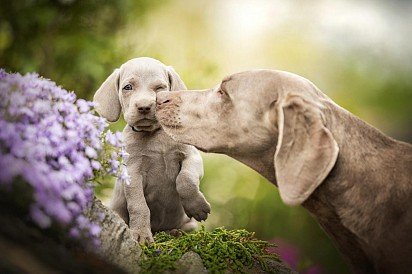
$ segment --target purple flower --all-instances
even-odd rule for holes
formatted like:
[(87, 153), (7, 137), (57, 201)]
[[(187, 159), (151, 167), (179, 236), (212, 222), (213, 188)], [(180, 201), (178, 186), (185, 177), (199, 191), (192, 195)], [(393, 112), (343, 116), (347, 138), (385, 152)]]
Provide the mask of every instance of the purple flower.
[(80, 232), (78, 228), (74, 227), (72, 227), (69, 232), (69, 236), (76, 239), (80, 238)]
[(127, 161), (130, 155), (126, 151), (124, 148), (124, 147), (120, 150), (119, 155), (123, 160), (123, 161)]
[(120, 162), (118, 161), (117, 154), (113, 152), (109, 161), (110, 166), (109, 171), (110, 172), (112, 173), (118, 170), (120, 166)]
[(123, 145), (122, 136), (120, 132), (112, 133), (111, 131), (107, 131), (106, 138), (106, 142), (113, 146), (118, 147), (122, 147)]
[(99, 170), (101, 169), (101, 165), (100, 162), (96, 161), (97, 160), (92, 160), (91, 163), (92, 168), (95, 170)]
[(90, 222), (84, 215), (85, 211), (92, 202), (93, 198), (93, 185), (89, 180), (96, 180), (101, 177), (116, 176), (121, 181), (128, 184), (130, 178), (123, 163), (127, 158), (120, 132), (114, 133), (110, 131), (104, 132), (108, 125), (105, 119), (95, 115), (90, 111), (94, 104), (79, 98), (76, 102), (76, 95), (57, 86), (54, 82), (41, 78), (36, 74), (9, 74), (0, 68), (0, 188), (7, 191), (16, 181), (17, 176), (21, 178), (33, 189), (33, 202), (30, 206), (30, 219), (41, 228), (47, 228), (54, 224), (66, 228), (70, 237), (77, 239), (86, 238), (93, 244), (97, 244), (100, 231), (99, 226)]
[(77, 105), (79, 110), (81, 113), (85, 113), (89, 111), (90, 110), (90, 106), (87, 101), (86, 101), (82, 99), (78, 99), (76, 102), (76, 106)]
[(124, 167), (121, 171), (121, 172), (118, 178), (121, 182), (127, 184), (125, 185), (130, 185), (130, 182), (131, 178), (128, 173), (126, 168)]
[(103, 221), (105, 218), (105, 214), (101, 212), (99, 213), (98, 214), (98, 219), (99, 221)]
[[(22, 172), (25, 166), (25, 162), (21, 160), (19, 160), (15, 158), (11, 155), (1, 155), (0, 160), (0, 167), (8, 167), (6, 168), (2, 168), (0, 174), (0, 180), (1, 184), (11, 184), (13, 179), (14, 178), (18, 175), (22, 174)], [(11, 161), (12, 162), (14, 163), (10, 165)]]
[(51, 218), (48, 216), (37, 207), (36, 206), (32, 206), (31, 210), (31, 217), (35, 223), (37, 223), (38, 226), (42, 228), (46, 228), (50, 226), (51, 224)]
[[(91, 223), (83, 214), (93, 199), (93, 185), (87, 182), (92, 178), (93, 172), (102, 169), (97, 160), (102, 151), (101, 136), (108, 123), (103, 119), (88, 112), (93, 104), (82, 99), (76, 100), (75, 93), (70, 93), (48, 80), (41, 78), (35, 74), (9, 74), (0, 69), (0, 187), (6, 190), (15, 182), (18, 175), (33, 189), (33, 203), (30, 207), (30, 216), (33, 222), (43, 229), (49, 227), (54, 223), (68, 228), (72, 237), (77, 238), (81, 235), (96, 243), (100, 231), (97, 225)], [(119, 143), (117, 137), (113, 133), (115, 145)]]
[(98, 236), (100, 234), (101, 230), (100, 226), (96, 225), (97, 224), (92, 224), (90, 227), (90, 234), (94, 236)]
[(91, 147), (86, 147), (85, 152), (88, 157), (88, 158), (95, 159), (98, 157), (96, 150)]

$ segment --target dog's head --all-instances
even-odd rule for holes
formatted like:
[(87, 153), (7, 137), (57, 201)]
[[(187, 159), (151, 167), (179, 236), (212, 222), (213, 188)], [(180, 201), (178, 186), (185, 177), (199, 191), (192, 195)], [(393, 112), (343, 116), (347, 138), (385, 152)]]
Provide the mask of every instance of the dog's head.
[(185, 90), (186, 88), (183, 82), (172, 67), (168, 67), (159, 61), (151, 58), (142, 57), (130, 60), (117, 69), (110, 75), (96, 92), (94, 96), (94, 100), (97, 112), (111, 122), (114, 122), (118, 120), (122, 111), (126, 122), (130, 126), (136, 131), (152, 131), (160, 127), (155, 117), (156, 93), (161, 91), (180, 90)]
[(193, 145), (202, 150), (210, 152), (224, 153), (239, 159), (250, 159), (262, 157), (269, 151), (273, 151), (272, 158), (276, 179), (283, 201), (288, 204), (299, 204), (306, 200), (309, 196), (326, 177), (334, 165), (338, 154), (338, 146), (331, 133), (326, 127), (322, 111), (323, 106), (322, 101), (327, 98), (309, 81), (291, 73), (267, 70), (256, 70), (235, 74), (225, 78), (219, 85), (212, 89), (198, 92), (180, 91), (169, 93), (159, 93), (157, 97), (157, 118), (164, 129), (174, 140)]

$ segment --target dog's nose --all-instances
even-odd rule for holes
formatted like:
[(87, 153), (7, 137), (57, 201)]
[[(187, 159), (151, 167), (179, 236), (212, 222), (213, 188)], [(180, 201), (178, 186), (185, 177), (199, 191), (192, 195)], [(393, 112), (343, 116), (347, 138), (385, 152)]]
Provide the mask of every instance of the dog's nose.
[(161, 92), (157, 93), (157, 96), (156, 101), (158, 106), (162, 105), (163, 104), (169, 103), (171, 100), (170, 92)]
[(148, 105), (138, 105), (137, 108), (139, 112), (139, 113), (144, 114), (146, 114), (150, 112), (154, 104), (152, 103)]

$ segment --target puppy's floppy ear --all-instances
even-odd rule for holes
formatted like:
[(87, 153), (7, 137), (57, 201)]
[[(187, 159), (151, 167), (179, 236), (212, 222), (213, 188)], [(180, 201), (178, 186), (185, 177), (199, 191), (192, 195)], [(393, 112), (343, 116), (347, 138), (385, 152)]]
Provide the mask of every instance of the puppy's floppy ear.
[(293, 95), (280, 102), (276, 106), (279, 135), (274, 161), (277, 182), (281, 197), (285, 204), (292, 205), (297, 205), (303, 203), (322, 182), (327, 176), (336, 162), (339, 150), (338, 146), (330, 131), (324, 125), (320, 108), (315, 102), (297, 95)]
[(120, 70), (116, 69), (103, 83), (100, 87), (96, 92), (94, 96), (93, 100), (96, 104), (96, 109), (98, 113), (109, 121), (114, 122), (118, 120), (121, 112), (121, 107), (118, 94), (119, 88), (119, 78)]
[(181, 79), (180, 77), (173, 68), (174, 67), (169, 66), (165, 69), (167, 69), (167, 74), (168, 74), (170, 90), (173, 91), (185, 90), (187, 89), (184, 83)]

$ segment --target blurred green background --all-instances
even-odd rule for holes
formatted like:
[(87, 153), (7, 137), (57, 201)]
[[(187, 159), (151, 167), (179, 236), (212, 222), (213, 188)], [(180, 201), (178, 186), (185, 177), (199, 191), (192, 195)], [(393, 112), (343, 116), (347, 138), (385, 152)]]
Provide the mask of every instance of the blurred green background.
[[(35, 72), (60, 84), (66, 89), (75, 91), (79, 97), (91, 99), (94, 92), (110, 73), (128, 59), (141, 56), (150, 56), (174, 67), (190, 89), (208, 88), (216, 84), (226, 75), (251, 68), (271, 68), (291, 71), (308, 78), (340, 105), (389, 135), (408, 142), (412, 142), (412, 44), (410, 40), (412, 33), (412, 5), (410, 1), (337, 1), (201, 0), (192, 1), (174, 0), (160, 1), (138, 0), (54, 0), (16, 0), (0, 2), (0, 66), (8, 71)], [(205, 169), (202, 189), (212, 205), (212, 213), (206, 223), (206, 227), (246, 228), (264, 239), (282, 239), (300, 250), (300, 265), (317, 265), (326, 273), (348, 273), (347, 268), (328, 238), (306, 211), (300, 207), (288, 207), (282, 204), (276, 188), (249, 168), (225, 156), (209, 154), (203, 154)], [(97, 188), (97, 194), (106, 201), (111, 194), (111, 183)], [(112, 126), (119, 131), (125, 125), (122, 121)]]

